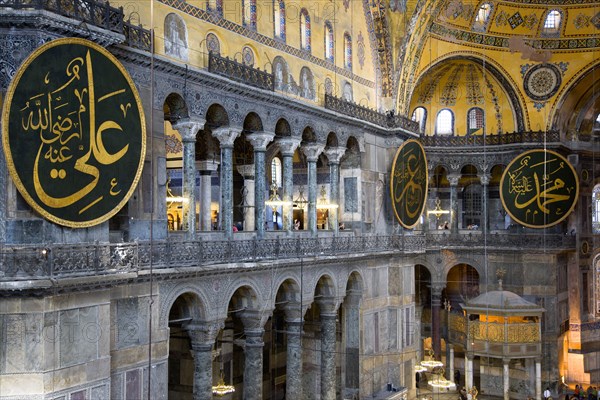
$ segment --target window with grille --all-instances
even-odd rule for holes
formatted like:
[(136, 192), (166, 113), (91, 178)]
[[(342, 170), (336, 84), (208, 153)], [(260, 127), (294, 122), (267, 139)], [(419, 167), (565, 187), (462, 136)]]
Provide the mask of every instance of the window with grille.
[(484, 132), (484, 111), (480, 108), (471, 108), (468, 112), (468, 135), (482, 135)]
[(555, 34), (559, 33), (561, 25), (562, 15), (559, 10), (550, 10), (546, 16), (546, 18), (544, 22), (543, 31), (544, 34)]

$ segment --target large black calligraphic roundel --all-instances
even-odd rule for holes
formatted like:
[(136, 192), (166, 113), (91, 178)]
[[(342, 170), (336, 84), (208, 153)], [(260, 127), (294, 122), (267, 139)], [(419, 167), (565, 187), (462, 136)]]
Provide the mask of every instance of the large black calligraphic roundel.
[(398, 150), (394, 159), (391, 172), (391, 180), (390, 184), (392, 205), (397, 219), (402, 226), (408, 229), (413, 227), (417, 224), (425, 206), (428, 188), (428, 176), (427, 163), (424, 149), (418, 141), (410, 139), (406, 141)]
[(30, 205), (43, 216), (52, 222), (74, 228), (88, 227), (104, 222), (119, 211), (134, 191), (141, 174), (146, 147), (145, 123), (141, 101), (131, 78), (117, 59), (101, 46), (83, 39), (66, 38), (52, 41), (40, 47), (27, 58), (19, 69), (8, 90), (3, 110), (2, 141), (9, 171), (18, 190)]
[(503, 206), (512, 219), (527, 227), (534, 228), (544, 228), (552, 226), (564, 220), (568, 216), (575, 206), (578, 198), (579, 186), (576, 172), (572, 166), (562, 155), (550, 150), (537, 149), (528, 151), (516, 157), (507, 167), (502, 176), (500, 184), (500, 195)]

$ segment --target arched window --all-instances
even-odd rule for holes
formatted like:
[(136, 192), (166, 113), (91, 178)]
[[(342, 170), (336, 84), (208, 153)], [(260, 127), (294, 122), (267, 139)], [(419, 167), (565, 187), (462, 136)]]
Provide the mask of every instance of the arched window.
[(212, 12), (217, 14), (217, 15), (222, 17), (223, 13), (223, 0), (208, 0), (207, 3), (207, 11)]
[(352, 69), (352, 39), (349, 33), (346, 32), (344, 35), (344, 67), (350, 70)]
[(334, 61), (334, 34), (332, 25), (330, 21), (325, 21), (325, 59), (332, 62)]
[(454, 117), (452, 111), (448, 109), (443, 109), (437, 114), (436, 127), (436, 134), (441, 135), (449, 135), (453, 134)]
[(256, 30), (256, 20), (257, 22), (256, 13), (257, 8), (256, 5), (256, 0), (243, 0), (243, 25), (251, 29)]
[(484, 126), (484, 112), (481, 108), (475, 107), (476, 108), (471, 108), (468, 112), (467, 118), (468, 134), (471, 135), (483, 135), (485, 127)]
[(309, 51), (311, 50), (311, 36), (310, 17), (306, 9), (302, 9), (300, 12), (300, 29), (301, 49)]
[(492, 9), (492, 4), (486, 2), (481, 5), (476, 15), (474, 24), (473, 26), (474, 30), (480, 31), (484, 31), (487, 25)]
[(275, 183), (276, 184), (278, 188), (283, 186), (282, 185), (282, 166), (281, 161), (278, 157), (274, 157), (272, 160), (271, 165), (271, 183)]
[(597, 234), (600, 233), (600, 184), (597, 184), (594, 188), (592, 194), (592, 225), (593, 233)]
[(286, 26), (285, 9), (285, 5), (284, 1), (280, 0), (274, 2), (274, 29), (275, 29), (274, 33), (275, 37), (284, 41), (286, 40)]
[(560, 31), (562, 17), (562, 13), (558, 10), (554, 9), (549, 11), (546, 17), (543, 28), (542, 33), (546, 35), (557, 35)]
[(482, 206), (482, 186), (478, 184), (470, 184), (464, 188), (463, 193), (463, 202), (462, 200), (463, 216), (462, 227), (471, 229), (472, 228), (481, 226)]
[(419, 123), (419, 132), (424, 134), (427, 115), (427, 110), (423, 107), (418, 107), (414, 109), (412, 116), (412, 120)]

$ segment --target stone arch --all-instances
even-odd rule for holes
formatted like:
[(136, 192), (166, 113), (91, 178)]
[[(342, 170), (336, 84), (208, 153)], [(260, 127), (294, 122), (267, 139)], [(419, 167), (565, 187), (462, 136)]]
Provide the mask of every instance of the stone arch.
[(257, 132), (262, 132), (264, 129), (262, 120), (260, 116), (255, 112), (249, 112), (246, 116), (243, 123), (243, 130), (248, 133)]
[(292, 135), (292, 131), (289, 123), (286, 118), (281, 118), (276, 121), (274, 132), (275, 132), (276, 137), (291, 137)]
[(326, 146), (329, 147), (337, 147), (339, 146), (339, 142), (337, 134), (334, 132), (329, 132), (329, 133), (326, 140)]
[(176, 300), (182, 296), (189, 308), (189, 315), (196, 320), (207, 320), (212, 319), (213, 315), (210, 311), (215, 304), (211, 304), (207, 297), (195, 285), (188, 283), (180, 283), (168, 289), (160, 289), (166, 293), (160, 296), (159, 327), (166, 329), (168, 327), (169, 315), (172, 307)]
[(230, 122), (228, 112), (221, 104), (215, 103), (208, 107), (206, 114), (206, 127), (213, 129), (215, 128), (229, 126)]
[(302, 134), (302, 142), (305, 143), (316, 143), (317, 141), (317, 136), (313, 127), (311, 126), (306, 126), (303, 131)]
[(477, 270), (472, 264), (458, 262), (453, 264), (453, 266), (446, 271), (446, 283), (445, 288), (442, 294), (443, 299), (450, 302), (452, 308), (456, 310), (460, 310), (460, 303), (464, 303), (468, 299), (478, 296), (480, 292), (481, 280), (481, 276)]
[(342, 98), (347, 101), (352, 102), (354, 101), (352, 84), (350, 82), (346, 81), (343, 85), (343, 89)]
[(177, 93), (170, 93), (165, 99), (163, 104), (164, 120), (169, 121), (173, 124), (182, 119), (189, 118), (189, 112), (187, 104), (183, 97)]
[(332, 297), (337, 297), (337, 286), (332, 274), (328, 272), (323, 272), (318, 278), (315, 283), (314, 288), (315, 297), (323, 296)]
[(261, 293), (254, 281), (249, 279), (243, 279), (243, 280), (234, 282), (234, 283), (227, 292), (227, 294), (224, 298), (227, 309), (218, 311), (225, 313), (224, 318), (232, 310), (241, 310), (241, 309), (258, 311), (262, 312), (265, 307), (261, 307), (261, 305), (266, 305), (268, 300), (261, 297), (260, 293)]
[(165, 54), (168, 56), (174, 57), (184, 61), (188, 61), (188, 50), (187, 29), (184, 21), (182, 17), (174, 13), (170, 13), (165, 17), (164, 24), (164, 38)]

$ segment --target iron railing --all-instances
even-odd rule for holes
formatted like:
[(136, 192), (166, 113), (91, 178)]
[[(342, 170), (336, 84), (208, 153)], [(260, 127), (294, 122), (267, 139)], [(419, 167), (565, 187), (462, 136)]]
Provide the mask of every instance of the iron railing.
[[(203, 240), (181, 241), (174, 236), (169, 240), (158, 241), (71, 245), (5, 245), (0, 248), (0, 281), (11, 281), (134, 272), (150, 268), (159, 269), (169, 268), (202, 267), (209, 269), (218, 269), (220, 264), (236, 262), (255, 262), (306, 257), (337, 256), (348, 254), (377, 254), (383, 252), (424, 253), (426, 249), (439, 248), (442, 243), (473, 247), (484, 245), (483, 239), (474, 240), (474, 236), (484, 235), (425, 235), (363, 236), (348, 236), (309, 238), (289, 238), (237, 240)], [(499, 248), (510, 246), (518, 246), (522, 248), (556, 248), (573, 247), (575, 243), (565, 243), (575, 238), (558, 235), (520, 235), (509, 234), (496, 236), (486, 244), (490, 247)]]
[(209, 52), (209, 72), (214, 73), (245, 84), (265, 90), (274, 91), (274, 81), (273, 74), (260, 70), (260, 68), (254, 68), (227, 57), (223, 57), (218, 54), (213, 52)]
[(384, 114), (372, 109), (338, 97), (327, 94), (325, 94), (325, 108), (366, 121), (370, 122), (383, 127), (396, 128), (402, 128), (418, 134), (419, 128), (419, 124), (416, 122), (402, 116), (391, 113)]
[(528, 249), (557, 248), (575, 248), (576, 241), (576, 237), (571, 235), (551, 234), (508, 234), (494, 233), (486, 235), (479, 233), (470, 233), (447, 234), (427, 233), (426, 238), (427, 248), (431, 249), (445, 247), (453, 247), (457, 248), (464, 247), (475, 248), (479, 247), (498, 248), (524, 248)]
[(123, 33), (125, 37), (125, 44), (131, 47), (150, 52), (152, 51), (152, 42), (151, 31), (138, 26), (133, 25), (127, 22), (123, 22)]
[(519, 132), (507, 133), (499, 135), (473, 136), (442, 136), (438, 135), (432, 136), (422, 136), (421, 141), (424, 146), (440, 146), (444, 147), (451, 146), (472, 146), (495, 145), (502, 145), (520, 143), (551, 143), (560, 142), (560, 133), (556, 131), (528, 131), (524, 132)]
[(123, 21), (124, 13), (122, 8), (111, 7), (108, 2), (101, 2), (93, 0), (0, 0), (0, 8), (26, 9), (45, 10), (64, 16), (83, 21), (114, 32), (123, 33)]

